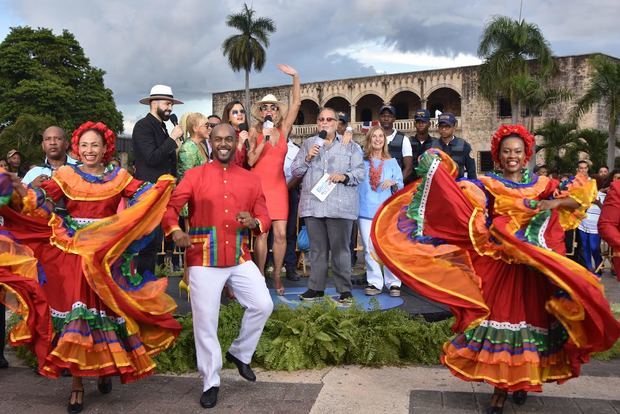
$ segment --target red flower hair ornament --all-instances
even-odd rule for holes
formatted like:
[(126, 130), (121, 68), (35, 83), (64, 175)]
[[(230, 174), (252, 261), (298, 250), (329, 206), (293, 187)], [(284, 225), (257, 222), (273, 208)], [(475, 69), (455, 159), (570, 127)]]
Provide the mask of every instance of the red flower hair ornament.
[(112, 159), (112, 156), (115, 151), (115, 140), (117, 135), (102, 122), (97, 122), (87, 121), (81, 125), (73, 132), (71, 141), (73, 153), (79, 158), (79, 154), (78, 150), (80, 137), (86, 132), (90, 130), (98, 132), (103, 138), (104, 143), (106, 146), (106, 150), (103, 159), (103, 163), (106, 164)]
[(499, 158), (499, 151), (501, 143), (503, 139), (512, 135), (517, 135), (524, 141), (525, 161), (527, 163), (533, 154), (535, 143), (535, 138), (523, 125), (517, 124), (515, 125), (501, 125), (492, 137), (491, 148), (491, 153), (493, 161), (498, 164), (500, 163)]

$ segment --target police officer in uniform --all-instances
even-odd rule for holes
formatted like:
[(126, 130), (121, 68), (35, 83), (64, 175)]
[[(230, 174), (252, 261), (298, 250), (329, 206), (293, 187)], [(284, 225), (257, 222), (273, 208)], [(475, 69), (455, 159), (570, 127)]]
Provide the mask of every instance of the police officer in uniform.
[(381, 107), (379, 113), (379, 121), (385, 135), (388, 146), (388, 150), (392, 158), (395, 158), (401, 168), (405, 182), (409, 179), (413, 171), (413, 159), (410, 139), (402, 132), (394, 129), (393, 125), (396, 119), (396, 110), (394, 106), (388, 104)]
[(462, 138), (457, 137), (454, 135), (456, 123), (456, 118), (453, 113), (445, 112), (438, 117), (438, 126), (440, 138), (431, 145), (435, 148), (438, 148), (448, 154), (459, 167), (459, 173), (458, 178), (463, 178), (466, 173), (468, 179), (477, 179), (475, 162), (471, 155), (472, 150), (471, 145)]
[(416, 131), (416, 134), (410, 138), (412, 150), (413, 166), (413, 172), (410, 180), (414, 180), (418, 178), (415, 168), (417, 167), (419, 158), (422, 154), (432, 146), (433, 141), (438, 139), (430, 135), (429, 136), (430, 118), (430, 112), (426, 109), (420, 109), (415, 112), (414, 118)]

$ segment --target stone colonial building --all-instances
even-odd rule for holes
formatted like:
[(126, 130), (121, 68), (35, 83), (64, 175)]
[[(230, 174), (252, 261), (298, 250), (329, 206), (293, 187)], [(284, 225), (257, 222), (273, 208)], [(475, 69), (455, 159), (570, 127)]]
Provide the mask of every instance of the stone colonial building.
[[(316, 134), (316, 120), (320, 106), (327, 106), (349, 114), (358, 141), (363, 140), (362, 127), (364, 122), (378, 120), (378, 110), (385, 103), (391, 103), (397, 110), (395, 127), (409, 135), (414, 131), (413, 113), (420, 108), (429, 109), (433, 118), (438, 111), (454, 113), (458, 118), (457, 135), (465, 138), (471, 143), (479, 170), (490, 170), (490, 137), (500, 124), (511, 122), (510, 103), (503, 99), (491, 104), (478, 93), (478, 65), (452, 68), (308, 83), (301, 84), (301, 108), (293, 132), (293, 138), (297, 140)], [(534, 129), (553, 118), (563, 121), (568, 121), (568, 114), (585, 91), (592, 73), (588, 60), (592, 55), (556, 57), (558, 70), (550, 83), (555, 87), (565, 87), (573, 92), (574, 100), (553, 105), (538, 114), (533, 114)], [(607, 118), (601, 105), (597, 105), (579, 120), (579, 127), (607, 130)], [(276, 95), (281, 100), (290, 101), (291, 85), (251, 89), (250, 98), (253, 103), (268, 93)], [(232, 100), (243, 99), (244, 90), (213, 93), (213, 112), (220, 115), (226, 103)], [(431, 133), (436, 136), (436, 119), (432, 118)], [(521, 114), (524, 123), (528, 121), (525, 114)]]

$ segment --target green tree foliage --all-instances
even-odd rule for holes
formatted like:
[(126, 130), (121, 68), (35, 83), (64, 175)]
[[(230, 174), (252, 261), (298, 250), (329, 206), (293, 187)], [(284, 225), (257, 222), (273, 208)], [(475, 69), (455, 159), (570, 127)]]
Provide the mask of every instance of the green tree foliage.
[(550, 105), (559, 102), (570, 100), (573, 96), (572, 92), (566, 88), (551, 88), (546, 81), (538, 76), (522, 75), (515, 78), (514, 86), (517, 96), (519, 96), (522, 104), (527, 110), (527, 127), (531, 132), (534, 128), (533, 117), (535, 113), (539, 113)]
[(27, 115), (49, 119), (69, 132), (87, 120), (102, 121), (116, 131), (122, 131), (123, 125), (122, 114), (116, 109), (111, 90), (104, 87), (103, 79), (104, 71), (91, 66), (81, 46), (72, 34), (66, 30), (57, 36), (48, 28), (14, 27), (0, 45), (0, 126), (5, 127), (15, 124), (20, 116)]
[(249, 75), (253, 68), (259, 73), (263, 68), (266, 61), (266, 49), (269, 45), (269, 36), (277, 30), (274, 22), (271, 18), (255, 17), (255, 11), (244, 3), (243, 9), (240, 13), (232, 14), (227, 17), (226, 24), (230, 27), (238, 30), (240, 33), (231, 36), (224, 40), (222, 47), (223, 54), (227, 57), (230, 67), (236, 72), (243, 70), (245, 71), (245, 106), (249, 111)]
[(596, 129), (584, 129), (576, 132), (578, 148), (579, 151), (587, 153), (588, 157), (592, 164), (595, 173), (601, 165), (606, 165), (608, 136), (606, 132)]
[(562, 123), (555, 118), (546, 122), (542, 127), (535, 131), (535, 134), (543, 136), (543, 144), (538, 146), (538, 149), (544, 149), (545, 159), (545, 164), (549, 167), (550, 171), (558, 173), (574, 173), (579, 159), (579, 150), (582, 146), (577, 143), (576, 123)]
[(41, 138), (42, 131), (48, 126), (54, 123), (54, 119), (50, 116), (44, 116), (27, 114), (23, 114), (18, 117), (16, 121), (4, 129), (0, 135), (0, 158), (4, 158), (10, 149), (18, 149), (22, 155), (22, 163), (29, 162), (40, 163), (42, 159)]
[(610, 137), (607, 143), (607, 166), (614, 166), (616, 148), (618, 141), (616, 137), (617, 126), (620, 115), (620, 62), (601, 55), (597, 55), (590, 59), (590, 63), (593, 69), (593, 73), (590, 82), (590, 84), (583, 97), (578, 101), (573, 116), (578, 117), (588, 112), (598, 103), (601, 103), (608, 118), (608, 137)]
[(541, 79), (547, 79), (554, 69), (554, 63), (550, 47), (537, 25), (528, 23), (523, 20), (514, 20), (505, 16), (495, 16), (486, 26), (482, 35), (477, 54), (484, 60), (480, 68), (479, 81), (479, 89), (482, 95), (492, 104), (496, 103), (498, 96), (504, 96), (510, 99), (512, 111), (512, 122), (517, 124), (520, 111), (520, 107), (523, 97), (517, 87), (518, 83), (529, 77), (534, 69), (537, 76)]
[(584, 158), (582, 153), (585, 153), (592, 164), (593, 168), (598, 168), (605, 164), (607, 153), (607, 133), (596, 129), (587, 129), (577, 130), (575, 122), (563, 123), (553, 118), (542, 126), (534, 134), (543, 136), (543, 144), (536, 147), (538, 150), (545, 149), (545, 164), (549, 167), (551, 171), (559, 173), (573, 173), (580, 158)]

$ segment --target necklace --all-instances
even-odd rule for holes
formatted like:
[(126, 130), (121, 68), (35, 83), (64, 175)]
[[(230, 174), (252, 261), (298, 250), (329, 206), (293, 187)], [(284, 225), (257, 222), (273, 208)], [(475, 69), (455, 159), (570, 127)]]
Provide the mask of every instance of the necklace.
[(377, 189), (381, 182), (382, 171), (384, 162), (384, 159), (380, 159), (379, 165), (375, 169), (374, 162), (375, 158), (369, 157), (369, 179), (370, 185), (373, 191), (377, 191)]

